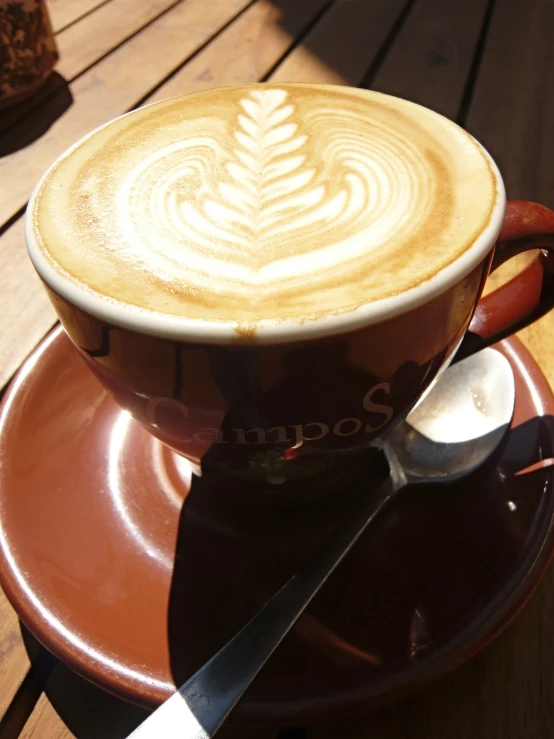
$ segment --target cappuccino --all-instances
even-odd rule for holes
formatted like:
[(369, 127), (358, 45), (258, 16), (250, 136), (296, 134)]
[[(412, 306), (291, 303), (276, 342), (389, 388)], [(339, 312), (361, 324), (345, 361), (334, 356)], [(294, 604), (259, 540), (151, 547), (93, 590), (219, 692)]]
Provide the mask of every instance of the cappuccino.
[(365, 90), (316, 85), (260, 84), (202, 92), (165, 101), (130, 113), (97, 130), (66, 153), (45, 176), (34, 200), (29, 224), (42, 257), (58, 278), (98, 297), (147, 314), (161, 314), (213, 324), (223, 323), (252, 330), (264, 324), (306, 323), (351, 312), (376, 301), (404, 293), (428, 281), (461, 257), (489, 225), (498, 201), (498, 181), (487, 154), (471, 136), (447, 119), (412, 103)]

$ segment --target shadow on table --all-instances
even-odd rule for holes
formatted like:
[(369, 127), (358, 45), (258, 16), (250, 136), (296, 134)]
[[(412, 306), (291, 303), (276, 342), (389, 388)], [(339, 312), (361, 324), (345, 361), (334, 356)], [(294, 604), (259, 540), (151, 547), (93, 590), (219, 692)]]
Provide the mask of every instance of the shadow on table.
[[(123, 739), (141, 723), (151, 712), (122, 701), (77, 675), (60, 662), (56, 662), (47, 683), (45, 693), (60, 717), (77, 739)], [(40, 647), (32, 635), (23, 626), (22, 631), (25, 644), (30, 655), (35, 654)]]
[[(77, 739), (124, 739), (148, 717), (151, 712), (126, 702), (108, 693), (75, 673), (44, 650), (28, 630), (22, 624), (21, 628), (23, 640), (33, 665), (38, 661), (49, 662), (53, 666), (49, 675), (45, 694), (62, 721)], [(269, 729), (263, 732), (257, 729), (223, 727), (218, 733), (218, 739), (306, 739), (308, 732), (304, 729)], [(22, 725), (14, 734), (0, 732), (2, 739), (15, 739), (19, 736)], [(43, 739), (38, 734), (36, 739)]]
[[(53, 124), (73, 104), (73, 97), (67, 81), (55, 71), (45, 84), (32, 96), (2, 112), (2, 119), (1, 128), (5, 131), (0, 136), (0, 157), (6, 156), (29, 145), (46, 133)], [(40, 115), (31, 113), (35, 113), (40, 102)]]
[[(370, 84), (376, 67), (397, 34), (414, 4), (414, 0), (399, 3), (396, 12), (392, 12), (388, 23), (383, 21), (383, 46), (373, 60), (368, 59), (368, 69), (360, 71), (358, 63), (353, 65), (351, 55), (344, 52), (353, 27), (355, 27), (364, 0), (350, 0), (339, 4), (338, 8), (329, 0), (299, 29), (298, 8), (295, 0), (271, 0), (271, 4), (280, 11), (276, 26), (290, 37), (290, 46), (274, 66), (277, 67), (297, 44), (302, 44), (306, 51), (324, 67), (333, 71), (338, 83), (364, 87)], [(43, 86), (31, 97), (2, 111), (0, 123), (0, 158), (29, 145), (45, 133), (53, 123), (69, 108), (73, 101), (69, 85), (59, 73), (54, 72)], [(190, 61), (188, 55), (180, 64), (135, 102), (135, 107), (145, 104), (152, 93)], [(330, 13), (334, 13), (333, 23), (323, 22), (314, 37), (310, 32)], [(267, 72), (264, 79), (271, 75), (272, 69)]]
[[(115, 697), (82, 678), (61, 663), (56, 661), (45, 691), (50, 702), (67, 727), (77, 739), (124, 739), (143, 721), (150, 715), (150, 711), (135, 706)], [(260, 736), (257, 730), (224, 728), (218, 734), (218, 739), (305, 739), (304, 730), (280, 731), (269, 731)], [(42, 648), (30, 633), (22, 626), (23, 638), (29, 654), (36, 657)]]

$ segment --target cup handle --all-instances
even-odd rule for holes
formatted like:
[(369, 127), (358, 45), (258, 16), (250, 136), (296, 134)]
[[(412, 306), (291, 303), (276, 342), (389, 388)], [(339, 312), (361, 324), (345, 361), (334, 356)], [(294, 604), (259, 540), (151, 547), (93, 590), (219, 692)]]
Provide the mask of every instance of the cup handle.
[(508, 282), (479, 301), (468, 330), (454, 359), (459, 360), (524, 328), (548, 312), (554, 305), (554, 211), (537, 203), (525, 201), (508, 201), (506, 208), (505, 219), (493, 257), (490, 272), (517, 254), (534, 249), (541, 250), (535, 260)]

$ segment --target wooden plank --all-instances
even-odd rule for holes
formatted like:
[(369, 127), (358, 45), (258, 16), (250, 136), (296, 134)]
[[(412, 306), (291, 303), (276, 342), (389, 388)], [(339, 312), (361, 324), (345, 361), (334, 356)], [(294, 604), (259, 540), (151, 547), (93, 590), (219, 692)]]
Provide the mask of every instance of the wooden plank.
[(552, 76), (554, 72), (554, 46), (551, 41), (554, 25), (554, 5), (548, 0), (528, 0), (522, 13), (521, 3), (516, 0), (497, 0), (485, 53), (480, 69), (467, 121), (467, 128), (481, 139), (501, 165), (509, 197), (541, 199), (554, 208), (554, 179), (552, 175), (552, 160), (554, 156), (554, 145), (551, 134), (554, 121), (554, 102), (552, 94)]
[(446, 3), (442, 0), (417, 0), (381, 68), (371, 82), (371, 88), (419, 103), (453, 119), (457, 116), (487, 7), (488, 0), (469, 0)]
[(55, 658), (45, 650), (39, 647), (37, 655), (33, 659), (33, 663), (0, 723), (0, 736), (4, 739), (11, 739), (19, 736), (41, 697), (46, 683), (56, 663)]
[(0, 387), (3, 387), (55, 322), (56, 318), (43, 286), (32, 265), (26, 251), (23, 230), (23, 219), (21, 218), (0, 238), (0, 295), (2, 295), (2, 313), (0, 317)]
[(99, 6), (111, 0), (47, 0), (47, 5), (52, 24), (53, 30), (58, 32), (81, 18)]
[[(146, 711), (119, 700), (71, 672), (71, 671), (59, 662), (51, 675), (45, 690), (18, 739), (80, 739), (84, 737), (103, 739), (124, 739), (148, 715)], [(224, 727), (218, 734), (218, 739), (276, 739), (277, 729), (257, 729)]]
[(210, 4), (201, 0), (182, 0), (179, 4), (159, 18), (72, 83), (73, 104), (41, 137), (25, 146), (25, 141), (31, 139), (37, 129), (42, 131), (44, 118), (51, 119), (51, 109), (58, 104), (57, 95), (45, 102), (31, 119), (26, 130), (19, 126), (12, 127), (0, 140), (0, 154), (6, 154), (0, 163), (0, 181), (11, 182), (0, 200), (0, 224), (5, 222), (23, 207), (34, 185), (46, 168), (69, 146), (92, 129), (125, 112), (141, 101), (163, 78), (172, 72), (248, 4), (250, 0), (211, 0)]
[(21, 637), (19, 619), (4, 595), (0, 589), (0, 718), (4, 715), (7, 709), (23, 680), (30, 666), (29, 658)]
[[(301, 3), (291, 0), (282, 0), (278, 6), (266, 0), (260, 0), (225, 31), (196, 58), (176, 73), (148, 102), (216, 85), (237, 84), (261, 79), (286, 51), (311, 20), (330, 0), (305, 0)], [(98, 59), (149, 22), (164, 10), (175, 4), (175, 0), (143, 0), (139, 3), (134, 0), (113, 0), (59, 34), (57, 39), (60, 55), (56, 71), (69, 83)], [(14, 124), (35, 107), (39, 97), (8, 110), (0, 123), (0, 131)], [(59, 79), (55, 85), (51, 84), (40, 93), (40, 101), (55, 93), (63, 83)]]
[(85, 70), (169, 8), (176, 4), (179, 0), (110, 0), (108, 4), (103, 4), (96, 10), (58, 34), (57, 43), (60, 55), (60, 59), (56, 66), (56, 71), (36, 94), (5, 110), (0, 117), (0, 133), (17, 124), (34, 109), (58, 92)]
[(44, 693), (39, 700), (34, 710), (20, 735), (20, 739), (78, 739), (74, 733), (67, 727), (54, 708)]
[(303, 0), (302, 4), (294, 0), (282, 0), (277, 4), (264, 0), (259, 0), (245, 12), (215, 40), (156, 91), (154, 95), (148, 98), (148, 103), (177, 95), (218, 86), (244, 84), (262, 79), (283, 55), (318, 12), (328, 4), (328, 0)]
[(83, 19), (58, 34), (57, 41), (60, 58), (55, 70), (69, 82), (111, 50), (133, 35), (170, 7), (176, 4), (176, 0), (114, 0), (101, 6)]
[(406, 4), (406, 0), (339, 0), (307, 36), (286, 58), (269, 79), (273, 82), (296, 81), (319, 83), (358, 85), (381, 47), (384, 40)]
[[(505, 180), (508, 198), (536, 200), (554, 209), (554, 142), (552, 138), (554, 127), (554, 99), (552, 93), (552, 81), (554, 74), (554, 5), (547, 0), (528, 0), (523, 13), (519, 0), (497, 0), (484, 55), (467, 119), (467, 129), (487, 147), (499, 165)], [(521, 337), (540, 363), (550, 382), (554, 386), (554, 316), (548, 315), (521, 333)], [(519, 269), (518, 264), (509, 262), (503, 269), (503, 276), (515, 274)], [(554, 599), (549, 608), (550, 617), (554, 619)], [(554, 652), (547, 652), (541, 659), (554, 658)]]

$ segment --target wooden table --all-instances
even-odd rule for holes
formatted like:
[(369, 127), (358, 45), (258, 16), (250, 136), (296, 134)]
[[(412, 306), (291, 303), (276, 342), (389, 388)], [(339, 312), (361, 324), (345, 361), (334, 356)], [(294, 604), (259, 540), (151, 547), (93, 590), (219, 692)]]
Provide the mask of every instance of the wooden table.
[[(554, 2), (548, 0), (149, 0), (49, 0), (60, 52), (57, 72), (35, 98), (0, 113), (0, 386), (5, 386), (23, 361), (54, 324), (55, 316), (25, 252), (22, 216), (33, 185), (56, 156), (89, 130), (134, 107), (174, 95), (215, 86), (263, 80), (323, 82), (365, 86), (422, 103), (459, 122), (485, 144), (501, 166), (510, 198), (534, 199), (554, 207)], [(300, 739), (545, 739), (554, 736), (554, 572), (552, 568), (532, 601), (512, 626), (476, 659), (447, 679), (404, 703), (340, 725), (326, 725), (295, 731), (223, 730), (221, 739)], [(17, 616), (0, 595), (0, 738), (71, 739), (121, 739), (143, 718), (143, 712), (101, 692), (73, 674), (22, 631)], [(522, 335), (554, 386), (554, 317), (547, 316)]]

